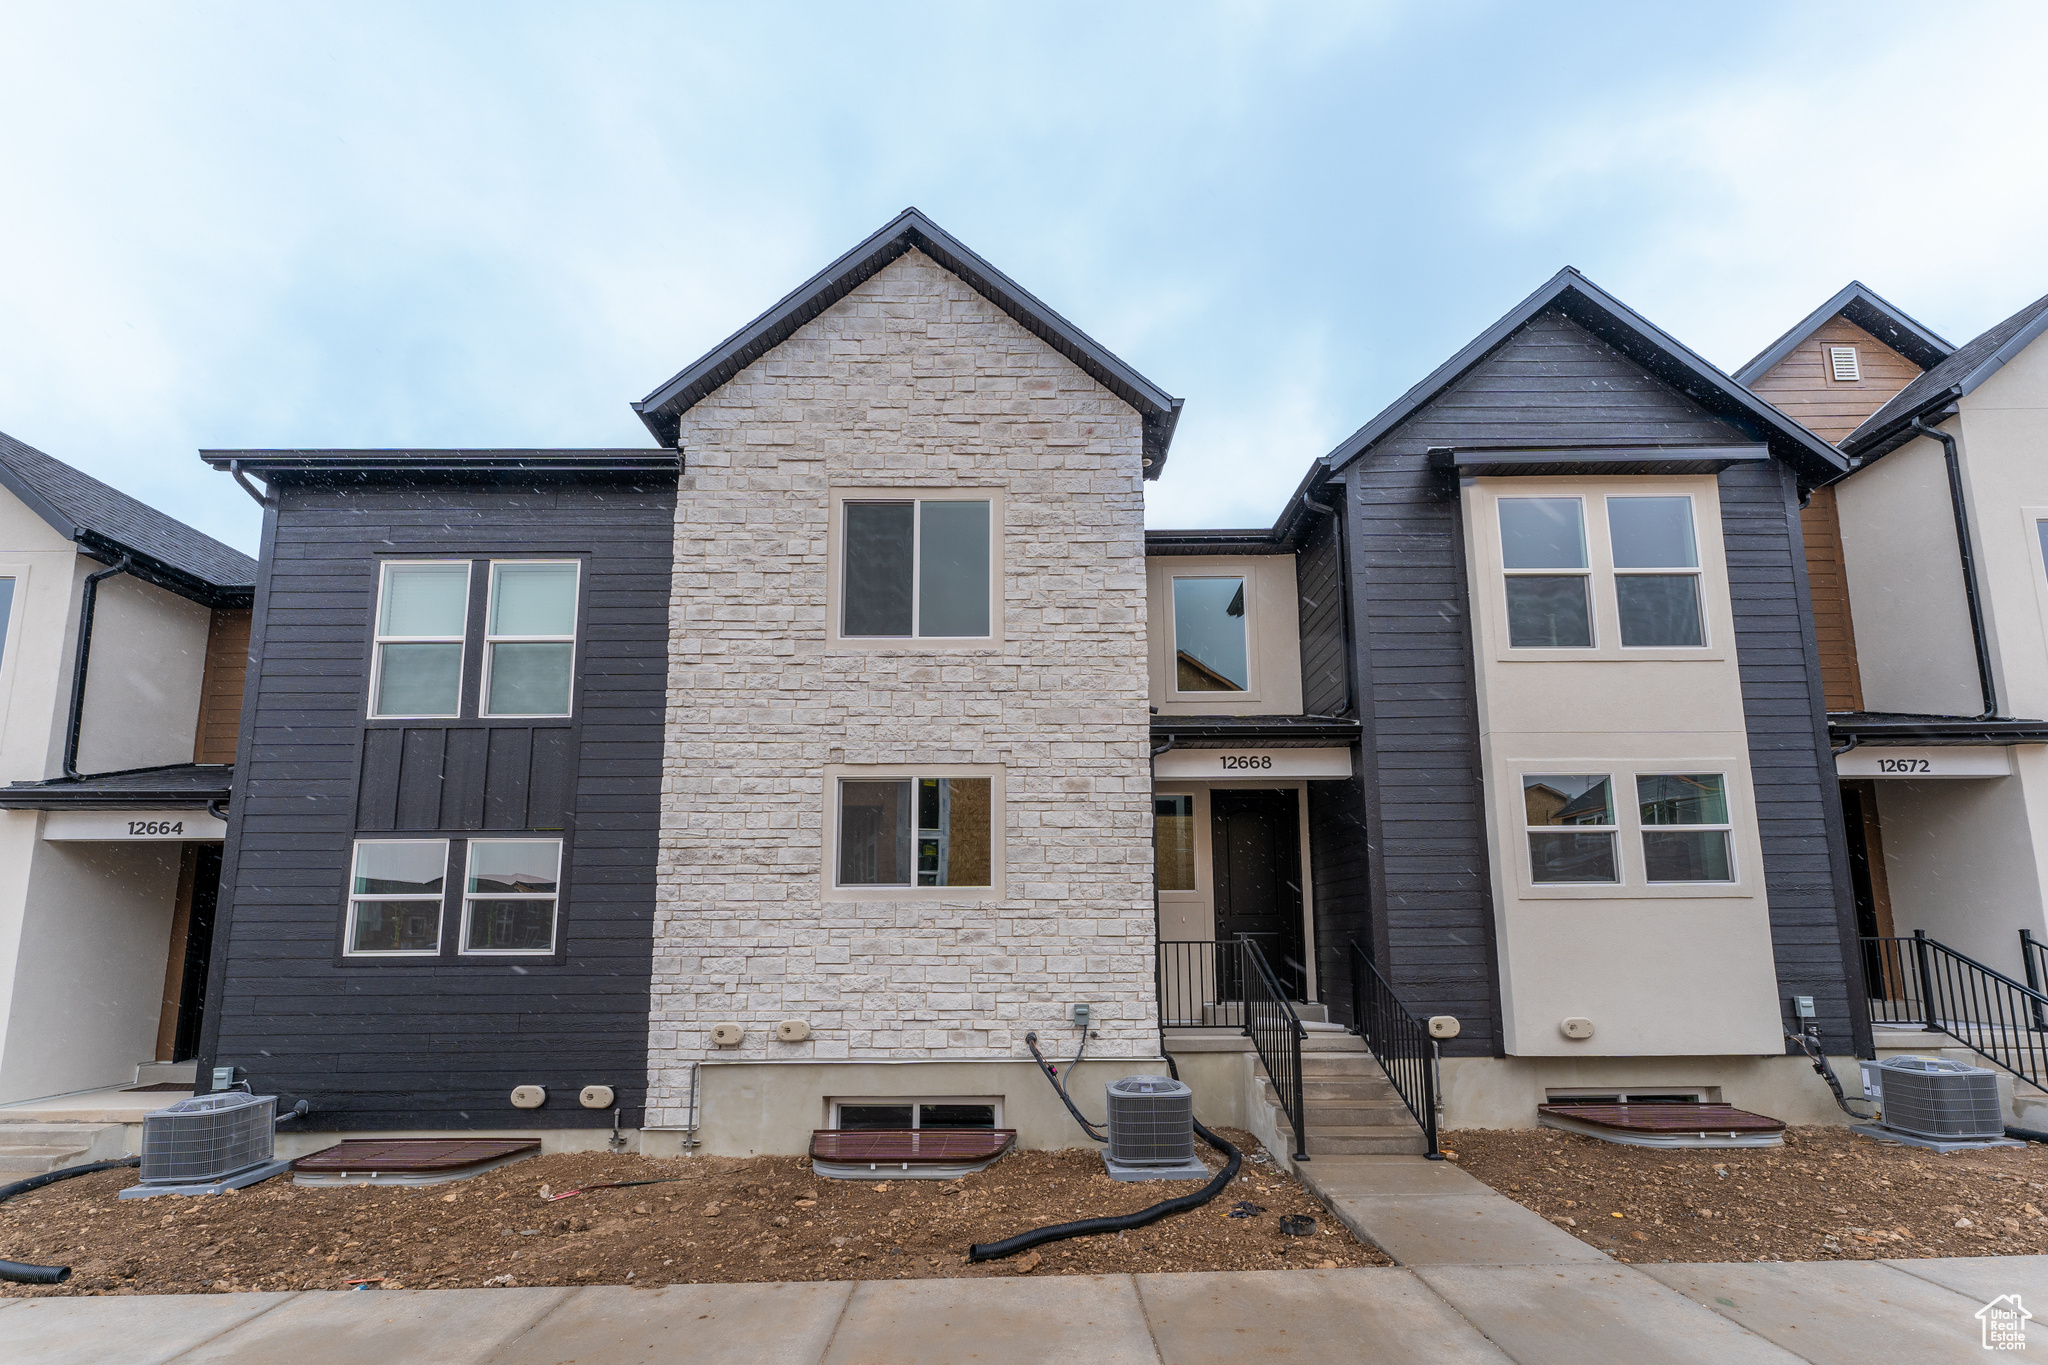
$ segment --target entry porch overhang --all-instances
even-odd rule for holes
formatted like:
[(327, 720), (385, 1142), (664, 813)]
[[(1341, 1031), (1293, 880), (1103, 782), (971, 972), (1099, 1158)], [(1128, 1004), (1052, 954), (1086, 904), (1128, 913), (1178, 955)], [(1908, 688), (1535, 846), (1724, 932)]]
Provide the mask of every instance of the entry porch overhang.
[[(44, 824), (44, 838), (130, 841), (140, 839), (222, 839), (225, 829), (224, 812), (233, 788), (234, 765), (194, 763), (163, 766), (33, 782), (19, 782), (0, 788), (0, 809), (49, 812)], [(170, 812), (178, 818), (158, 819)]]
[(2048, 720), (1966, 717), (1924, 714), (1855, 711), (1827, 713), (1830, 735), (1839, 753), (1843, 744), (1852, 742), (1856, 746), (2010, 746), (2026, 744), (2048, 744)]

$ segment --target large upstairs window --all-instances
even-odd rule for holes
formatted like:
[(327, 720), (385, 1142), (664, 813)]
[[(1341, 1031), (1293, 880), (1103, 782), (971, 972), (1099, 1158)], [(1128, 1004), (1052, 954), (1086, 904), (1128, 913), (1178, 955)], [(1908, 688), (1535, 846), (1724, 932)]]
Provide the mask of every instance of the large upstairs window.
[[(455, 719), (470, 714), (486, 717), (567, 717), (572, 711), (581, 566), (576, 560), (393, 560), (380, 566), (369, 710), (372, 719)], [(471, 620), (472, 580), (485, 575), (486, 590), (478, 620)], [(468, 685), (471, 668), (481, 668), (481, 685)]]
[(1181, 692), (1248, 692), (1250, 679), (1245, 578), (1236, 576), (1204, 576), (1172, 579), (1174, 624), (1174, 690)]
[(381, 574), (372, 683), (372, 714), (377, 717), (436, 718), (459, 716), (470, 570), (468, 561), (430, 561), (426, 562), (385, 562)]
[[(1702, 607), (1701, 567), (1692, 496), (1502, 496), (1497, 502), (1509, 645), (1513, 649), (1593, 649), (1603, 643), (1623, 649), (1699, 649), (1708, 644)], [(1606, 523), (1605, 562), (1594, 554), (1601, 519)], [(1588, 519), (1594, 520), (1594, 539), (1588, 540)]]
[(984, 499), (910, 498), (895, 500), (849, 498), (841, 504), (840, 635), (849, 639), (983, 639), (992, 635), (992, 501)]

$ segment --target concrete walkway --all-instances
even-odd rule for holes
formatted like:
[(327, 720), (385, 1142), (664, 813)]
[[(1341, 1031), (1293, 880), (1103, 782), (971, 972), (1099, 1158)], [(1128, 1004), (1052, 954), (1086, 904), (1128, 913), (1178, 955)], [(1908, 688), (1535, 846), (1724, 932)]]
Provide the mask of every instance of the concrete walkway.
[[(693, 1365), (959, 1365), (1233, 1365), (1255, 1361), (1564, 1365), (1657, 1362), (1816, 1362), (1822, 1365), (1911, 1365), (1984, 1360), (1977, 1310), (2003, 1294), (2048, 1305), (2048, 1256), (1883, 1262), (1473, 1265), (1204, 1274), (672, 1286), (647, 1290), (610, 1287), (17, 1299), (0, 1302), (0, 1357), (13, 1365), (143, 1365), (235, 1362), (239, 1365), (566, 1365), (688, 1360)], [(2048, 1351), (2048, 1332), (2028, 1327), (2027, 1348)]]
[(1503, 1265), (1615, 1265), (1608, 1256), (1448, 1162), (1405, 1155), (1328, 1155), (1295, 1164), (1294, 1174), (1325, 1203), (1355, 1236), (1379, 1247), (1402, 1266)]

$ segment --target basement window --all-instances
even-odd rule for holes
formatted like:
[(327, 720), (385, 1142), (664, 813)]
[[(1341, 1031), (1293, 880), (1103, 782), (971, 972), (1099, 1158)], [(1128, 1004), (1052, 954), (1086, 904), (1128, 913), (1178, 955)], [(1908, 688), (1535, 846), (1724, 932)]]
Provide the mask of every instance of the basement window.
[(1857, 351), (1854, 346), (1830, 346), (1826, 348), (1831, 378), (1837, 382), (1860, 382), (1860, 369)]
[(844, 1099), (831, 1101), (831, 1128), (844, 1130), (993, 1128), (999, 1126), (1000, 1101), (991, 1099), (969, 1100), (945, 1099)]
[(1626, 1103), (1654, 1104), (1697, 1103), (1710, 1102), (1700, 1090), (1640, 1090), (1642, 1091), (1568, 1092), (1546, 1091), (1546, 1103), (1553, 1106), (1584, 1105), (1600, 1105)]

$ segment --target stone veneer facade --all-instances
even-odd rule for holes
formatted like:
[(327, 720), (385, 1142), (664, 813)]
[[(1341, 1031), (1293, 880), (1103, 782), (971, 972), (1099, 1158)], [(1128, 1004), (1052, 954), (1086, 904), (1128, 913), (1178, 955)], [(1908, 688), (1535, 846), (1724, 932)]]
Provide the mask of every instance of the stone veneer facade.
[[(770, 1061), (1016, 1060), (1029, 1027), (1070, 1039), (1070, 1005), (1089, 1002), (1097, 1034), (1090, 1055), (1131, 1058), (1157, 1055), (1140, 415), (938, 263), (911, 250), (682, 415), (662, 836), (650, 1023), (650, 1127), (688, 1123), (689, 1064), (699, 1059)], [(959, 484), (1003, 489), (1002, 643), (981, 649), (832, 648), (828, 642), (827, 549), (831, 490)], [(1001, 764), (1005, 772), (1007, 878), (999, 900), (823, 900), (827, 764)], [(746, 1027), (740, 1049), (714, 1049), (708, 1031), (723, 1020)], [(779, 1019), (806, 1020), (811, 1038), (789, 1045), (773, 1037)]]

